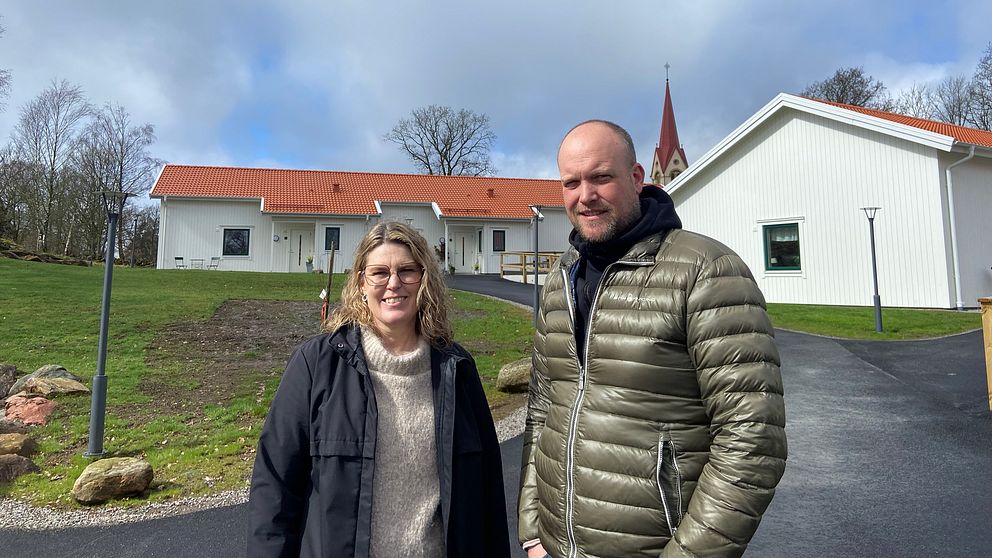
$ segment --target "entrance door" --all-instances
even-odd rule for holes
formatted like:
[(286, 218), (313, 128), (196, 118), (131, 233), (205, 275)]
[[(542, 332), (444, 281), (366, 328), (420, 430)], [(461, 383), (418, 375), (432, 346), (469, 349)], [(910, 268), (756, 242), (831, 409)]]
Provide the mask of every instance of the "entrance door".
[(313, 254), (314, 246), (314, 232), (312, 227), (306, 228), (291, 228), (289, 232), (289, 239), (287, 243), (288, 255), (287, 253), (288, 263), (287, 271), (292, 272), (306, 272), (307, 257)]
[(450, 262), (454, 267), (456, 273), (472, 273), (477, 260), (478, 248), (476, 239), (476, 235), (474, 231), (459, 231), (454, 234), (454, 245), (452, 248), (452, 261)]

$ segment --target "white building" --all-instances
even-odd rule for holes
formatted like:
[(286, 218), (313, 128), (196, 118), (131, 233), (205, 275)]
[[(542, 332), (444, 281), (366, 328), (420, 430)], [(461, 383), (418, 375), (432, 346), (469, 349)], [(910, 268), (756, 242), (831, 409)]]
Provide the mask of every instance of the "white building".
[(541, 251), (563, 252), (571, 226), (563, 210), (560, 181), (499, 178), (189, 166), (166, 164), (149, 195), (161, 201), (157, 267), (172, 268), (180, 257), (185, 265), (209, 265), (211, 258), (220, 258), (219, 270), (282, 272), (305, 272), (308, 256), (313, 256), (313, 268), (327, 270), (333, 244), (335, 250), (333, 272), (340, 272), (351, 267), (356, 247), (372, 224), (387, 220), (405, 221), (420, 231), (434, 247), (447, 253), (447, 262), (458, 273), (498, 273), (501, 252), (534, 251), (533, 228), (535, 212), (544, 215), (538, 230)]
[(871, 305), (873, 292), (868, 219), (862, 207), (878, 207), (875, 224), (879, 290), (883, 306), (945, 308), (976, 307), (978, 297), (992, 295), (992, 133), (884, 112), (780, 94), (667, 186), (685, 227), (719, 239), (740, 254), (751, 268), (768, 302), (840, 305)]

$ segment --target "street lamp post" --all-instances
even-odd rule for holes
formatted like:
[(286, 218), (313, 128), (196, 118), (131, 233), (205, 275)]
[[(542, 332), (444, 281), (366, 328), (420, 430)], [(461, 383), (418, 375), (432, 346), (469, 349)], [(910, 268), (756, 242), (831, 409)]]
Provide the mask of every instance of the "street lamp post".
[(534, 289), (533, 318), (534, 326), (537, 327), (537, 319), (539, 307), (540, 282), (539, 279), (540, 254), (539, 249), (539, 223), (543, 218), (541, 211), (541, 206), (535, 205), (530, 207), (534, 214), (534, 256), (535, 260), (534, 275)]
[(83, 455), (89, 458), (101, 458), (104, 454), (103, 443), (105, 419), (107, 384), (105, 369), (112, 276), (114, 262), (116, 227), (125, 202), (129, 194), (117, 191), (101, 192), (105, 209), (108, 216), (108, 225), (102, 305), (98, 351), (97, 369), (92, 381), (92, 393), (88, 448)]
[(874, 225), (875, 214), (881, 207), (863, 207), (862, 209), (865, 213), (869, 223), (871, 252), (874, 292), (874, 296), (875, 328), (876, 332), (882, 332), (883, 328), (881, 310), (878, 282), (876, 256)]

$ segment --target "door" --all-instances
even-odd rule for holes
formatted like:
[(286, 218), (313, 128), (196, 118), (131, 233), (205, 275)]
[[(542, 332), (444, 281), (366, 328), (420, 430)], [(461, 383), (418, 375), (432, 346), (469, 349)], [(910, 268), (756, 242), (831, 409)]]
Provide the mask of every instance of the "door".
[(473, 273), (475, 264), (477, 260), (478, 250), (475, 231), (462, 231), (454, 233), (454, 245), (452, 248), (452, 261), (450, 262), (454, 267), (456, 273)]
[(289, 238), (287, 242), (287, 256), (288, 262), (287, 271), (292, 272), (307, 272), (307, 257), (313, 255), (314, 247), (314, 232), (312, 227), (306, 228), (290, 228), (289, 233)]

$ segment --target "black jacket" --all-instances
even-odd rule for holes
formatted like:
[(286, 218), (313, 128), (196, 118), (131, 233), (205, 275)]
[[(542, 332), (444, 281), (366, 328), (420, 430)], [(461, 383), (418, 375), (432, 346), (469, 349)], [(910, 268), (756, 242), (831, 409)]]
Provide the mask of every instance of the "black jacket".
[[(248, 557), (318, 556), (323, 557), (369, 556), (377, 424), (377, 409), (358, 328), (344, 327), (332, 334), (322, 334), (303, 343), (291, 356), (261, 434), (250, 488)], [(446, 348), (431, 348), (431, 360), (440, 502), (447, 556), (509, 556), (509, 544), (500, 452), (494, 426), (473, 358), (457, 344)]]

